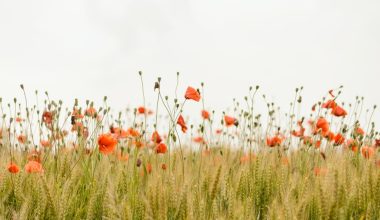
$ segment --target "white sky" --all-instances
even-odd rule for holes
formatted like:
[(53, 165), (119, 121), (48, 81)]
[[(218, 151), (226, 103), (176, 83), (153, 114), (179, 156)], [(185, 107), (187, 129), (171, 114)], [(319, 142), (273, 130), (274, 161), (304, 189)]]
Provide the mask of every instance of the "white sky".
[(181, 73), (180, 95), (188, 84), (197, 87), (202, 80), (206, 85), (206, 107), (219, 110), (231, 105), (233, 97), (241, 99), (246, 95), (249, 86), (259, 84), (268, 97), (286, 109), (294, 94), (294, 88), (301, 85), (305, 87), (305, 100), (308, 108), (331, 88), (345, 85), (343, 97), (346, 101), (353, 101), (356, 95), (365, 96), (367, 107), (380, 103), (377, 89), (380, 77), (380, 1), (376, 0), (264, 0), (229, 1), (181, 0), (110, 0), (20, 1), (0, 0), (0, 96), (7, 100), (22, 96), (18, 84), (23, 83), (31, 95), (35, 89), (49, 92), (53, 98), (58, 98), (71, 105), (74, 97), (99, 101), (107, 94), (111, 105), (118, 110), (128, 105), (135, 106), (141, 103), (141, 96), (138, 71), (143, 70), (149, 104), (154, 102), (153, 83), (157, 76), (161, 76), (167, 93), (171, 94), (174, 89), (176, 71)]

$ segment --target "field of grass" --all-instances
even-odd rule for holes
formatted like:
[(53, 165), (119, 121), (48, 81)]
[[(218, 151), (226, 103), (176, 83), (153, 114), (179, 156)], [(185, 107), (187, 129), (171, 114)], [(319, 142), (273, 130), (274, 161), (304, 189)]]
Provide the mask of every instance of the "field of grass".
[[(268, 112), (257, 112), (254, 103), (259, 99), (266, 101), (265, 97), (259, 97), (259, 87), (252, 87), (241, 103), (234, 100), (232, 111), (226, 112), (207, 111), (202, 95), (205, 89), (202, 83), (199, 89), (189, 87), (176, 99), (160, 94), (161, 81), (154, 82), (154, 91), (157, 95), (155, 108), (149, 109), (144, 98), (140, 107), (114, 113), (108, 105), (106, 96), (100, 106), (88, 100), (82, 107), (76, 99), (72, 107), (65, 108), (62, 102), (51, 100), (47, 93), (43, 102), (37, 100), (35, 104), (26, 99), (5, 104), (0, 99), (2, 119), (0, 157), (0, 219), (11, 219), (380, 219), (380, 163), (377, 159), (379, 136), (372, 119), (376, 106), (372, 109), (364, 110), (362, 99), (357, 98), (355, 103), (345, 104), (338, 101), (342, 87), (330, 91), (302, 117), (296, 110), (302, 103), (302, 88), (298, 88), (289, 111), (284, 114), (272, 103), (267, 103)], [(198, 118), (199, 123), (191, 124), (186, 114), (186, 102), (199, 102), (199, 112), (187, 112), (192, 117)], [(366, 123), (360, 124), (361, 115), (365, 113)], [(145, 90), (141, 72), (142, 96)], [(22, 93), (27, 93), (21, 84)]]

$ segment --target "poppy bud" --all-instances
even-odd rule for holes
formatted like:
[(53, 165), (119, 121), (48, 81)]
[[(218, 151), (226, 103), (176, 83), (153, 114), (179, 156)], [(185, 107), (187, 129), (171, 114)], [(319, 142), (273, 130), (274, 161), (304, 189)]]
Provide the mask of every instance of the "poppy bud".
[(154, 89), (154, 90), (159, 89), (160, 89), (160, 85), (159, 82), (155, 82)]
[(140, 167), (142, 163), (141, 159), (137, 159), (136, 166), (139, 167)]

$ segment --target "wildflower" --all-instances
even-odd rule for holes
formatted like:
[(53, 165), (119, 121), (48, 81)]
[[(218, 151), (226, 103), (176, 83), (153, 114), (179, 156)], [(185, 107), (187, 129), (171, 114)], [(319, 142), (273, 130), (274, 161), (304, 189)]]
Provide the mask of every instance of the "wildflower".
[(19, 123), (20, 123), (24, 120), (20, 117), (16, 117), (15, 121)]
[(316, 125), (317, 130), (321, 130), (323, 133), (327, 133), (329, 130), (329, 124), (325, 118), (321, 117), (320, 117), (317, 122)]
[(44, 123), (49, 125), (52, 124), (53, 118), (53, 113), (49, 111), (44, 111), (42, 115), (42, 120)]
[(19, 172), (19, 168), (15, 163), (11, 162), (8, 166), (8, 171), (11, 173), (15, 174)]
[(185, 94), (185, 98), (188, 99), (195, 100), (193, 101), (199, 102), (199, 101), (201, 97), (198, 91), (195, 89), (191, 87), (188, 87)]
[(129, 157), (129, 155), (127, 153), (125, 154), (124, 155), (122, 151), (118, 151), (117, 156), (118, 160), (121, 161), (128, 161)]
[(42, 164), (39, 162), (31, 160), (31, 161), (28, 162), (25, 166), (25, 171), (28, 173), (43, 173), (44, 171), (42, 167)]
[(238, 126), (238, 122), (236, 118), (225, 115), (224, 118), (225, 123), (227, 127), (231, 126), (233, 125)]
[(185, 123), (184, 119), (182, 115), (181, 115), (178, 117), (177, 124), (180, 125), (183, 133), (186, 133), (187, 129), (187, 127)]
[(368, 159), (372, 157), (375, 153), (375, 151), (373, 147), (364, 146), (362, 147), (361, 148), (361, 152), (362, 156)]
[(364, 136), (365, 133), (363, 129), (359, 127), (357, 127), (354, 131), (355, 135), (359, 135)]
[(204, 110), (202, 110), (201, 113), (203, 119), (208, 120), (210, 119), (210, 115), (208, 111)]
[(85, 116), (91, 117), (95, 118), (97, 114), (97, 112), (95, 108), (93, 107), (89, 107), (89, 108), (85, 110)]
[(216, 129), (216, 134), (221, 134), (222, 133), (222, 129)]
[(149, 163), (147, 163), (146, 167), (146, 171), (149, 175), (152, 171), (152, 165)]
[(140, 108), (139, 106), (137, 110), (139, 114), (145, 114), (146, 110), (144, 106), (143, 108), (142, 105)]
[(299, 121), (298, 124), (299, 127), (300, 125), (300, 130), (296, 131), (294, 130), (292, 131), (292, 135), (296, 137), (300, 137), (304, 136), (304, 133), (306, 129), (303, 127), (302, 122), (303, 121)]
[(204, 137), (199, 136), (194, 138), (193, 137), (193, 141), (197, 143), (205, 143), (204, 139), (202, 138)]
[(283, 140), (283, 138), (278, 135), (271, 137), (267, 137), (266, 141), (267, 145), (267, 146), (272, 147), (278, 146), (281, 145), (281, 144)]
[(41, 140), (40, 142), (41, 146), (45, 147), (46, 148), (51, 147), (51, 144), (49, 140)]
[(340, 145), (344, 143), (345, 139), (345, 137), (341, 134), (340, 133), (336, 135), (334, 139), (334, 141), (336, 145)]
[(333, 100), (328, 100), (328, 101), (322, 104), (322, 108), (331, 109), (335, 108), (337, 105), (335, 101)]
[(163, 143), (161, 143), (157, 145), (156, 148), (156, 153), (159, 154), (165, 154), (167, 151), (167, 146)]
[(110, 126), (110, 132), (115, 135), (116, 138), (119, 139), (123, 139), (128, 137), (129, 133), (129, 132), (121, 128)]
[(335, 106), (332, 110), (332, 111), (331, 113), (335, 116), (339, 117), (343, 117), (347, 115), (347, 113), (343, 108), (339, 106)]
[(315, 166), (314, 171), (315, 176), (324, 176), (326, 175), (328, 171), (327, 168), (324, 168), (316, 167)]
[(139, 131), (138, 131), (135, 129), (131, 127), (127, 130), (127, 132), (128, 134), (133, 137), (139, 137), (140, 135)]
[(18, 142), (21, 144), (25, 144), (27, 140), (27, 137), (24, 135), (19, 135), (17, 138)]
[(81, 119), (85, 116), (81, 114), (80, 110), (79, 110), (75, 108), (74, 107), (72, 114), (72, 116), (74, 120), (77, 119)]
[(152, 135), (151, 140), (152, 141), (157, 144), (161, 143), (162, 141), (162, 139), (157, 131), (154, 131)]
[(113, 152), (117, 144), (117, 141), (112, 134), (103, 134), (98, 137), (98, 139), (99, 151), (103, 154), (107, 155)]

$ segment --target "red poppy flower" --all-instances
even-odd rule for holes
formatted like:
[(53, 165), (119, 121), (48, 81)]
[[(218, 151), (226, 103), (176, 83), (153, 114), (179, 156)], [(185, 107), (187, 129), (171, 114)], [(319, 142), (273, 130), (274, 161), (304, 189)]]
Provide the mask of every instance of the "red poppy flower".
[(233, 117), (225, 115), (224, 118), (225, 123), (227, 127), (234, 125), (237, 126), (238, 124), (237, 118), (236, 120), (234, 117)]
[(187, 129), (187, 127), (185, 123), (184, 119), (182, 115), (181, 115), (178, 117), (177, 124), (180, 125), (183, 133), (186, 133)]
[(11, 173), (15, 174), (19, 172), (19, 168), (15, 163), (11, 162), (8, 166), (8, 171)]
[(161, 143), (162, 141), (162, 139), (157, 131), (154, 131), (152, 135), (151, 140), (152, 141), (157, 144)]
[(41, 163), (33, 160), (29, 161), (28, 162), (25, 166), (25, 171), (28, 173), (43, 173), (44, 171)]
[(340, 133), (336, 135), (334, 139), (334, 141), (336, 145), (340, 145), (344, 143), (345, 139), (345, 137), (341, 134)]
[(339, 117), (343, 117), (347, 115), (347, 113), (343, 108), (339, 106), (335, 106), (332, 110), (332, 111), (331, 113), (335, 116)]
[(156, 153), (159, 154), (165, 154), (167, 151), (167, 146), (163, 143), (161, 143), (157, 145), (156, 148)]
[(53, 120), (53, 113), (49, 111), (44, 111), (42, 115), (42, 121), (46, 124), (51, 124)]
[(193, 101), (199, 102), (199, 101), (201, 97), (198, 91), (195, 89), (191, 87), (188, 87), (185, 94), (185, 98), (188, 99), (195, 100)]
[(209, 112), (205, 110), (202, 110), (201, 114), (203, 119), (208, 120), (209, 120), (210, 116)]
[(328, 100), (328, 101), (322, 104), (322, 108), (332, 109), (337, 106), (337, 105), (334, 100)]
[(24, 120), (20, 117), (16, 117), (15, 121), (19, 123), (20, 123)]
[(98, 138), (99, 151), (103, 154), (107, 155), (113, 152), (117, 144), (117, 140), (113, 135), (108, 133), (109, 134), (101, 134)]
[(138, 106), (138, 110), (137, 108), (139, 114), (145, 114), (146, 110), (145, 107), (141, 107), (143, 106), (139, 107)]
[(329, 124), (327, 120), (325, 118), (321, 117), (317, 120), (316, 127), (318, 131), (320, 129), (323, 133), (327, 133), (329, 130)]
[(267, 137), (266, 142), (269, 147), (273, 147), (281, 145), (281, 144), (283, 140), (283, 138), (277, 135), (272, 137)]

